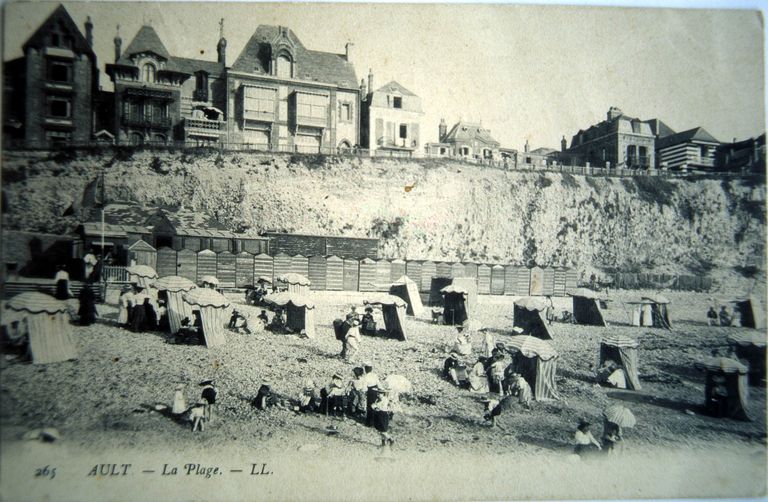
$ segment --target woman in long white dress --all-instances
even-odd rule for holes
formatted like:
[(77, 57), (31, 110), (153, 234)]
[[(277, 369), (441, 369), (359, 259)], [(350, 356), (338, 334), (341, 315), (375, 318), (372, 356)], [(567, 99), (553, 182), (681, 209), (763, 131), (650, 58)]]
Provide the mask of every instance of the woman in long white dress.
[(124, 287), (122, 293), (119, 298), (119, 314), (117, 322), (119, 326), (123, 326), (127, 325), (129, 318), (129, 307), (133, 294), (130, 287)]
[(183, 413), (187, 410), (187, 406), (186, 401), (183, 390), (184, 386), (182, 385), (178, 385), (175, 392), (173, 401), (172, 410), (172, 414), (179, 415)]

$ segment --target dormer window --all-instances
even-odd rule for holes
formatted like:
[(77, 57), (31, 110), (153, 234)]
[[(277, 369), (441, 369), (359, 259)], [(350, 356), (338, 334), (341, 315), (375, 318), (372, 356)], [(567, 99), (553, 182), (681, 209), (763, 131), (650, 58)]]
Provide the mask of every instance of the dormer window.
[(402, 108), (402, 98), (397, 96), (396, 96), (394, 97), (393, 98), (393, 108), (400, 109)]
[(204, 71), (199, 71), (195, 73), (195, 80), (196, 84), (193, 96), (194, 101), (208, 101), (208, 73)]
[(276, 60), (276, 64), (277, 66), (276, 71), (276, 75), (281, 78), (292, 78), (292, 63), (290, 58), (286, 55), (280, 55)]
[(145, 63), (142, 68), (141, 79), (142, 81), (150, 83), (156, 83), (156, 67), (151, 63)]

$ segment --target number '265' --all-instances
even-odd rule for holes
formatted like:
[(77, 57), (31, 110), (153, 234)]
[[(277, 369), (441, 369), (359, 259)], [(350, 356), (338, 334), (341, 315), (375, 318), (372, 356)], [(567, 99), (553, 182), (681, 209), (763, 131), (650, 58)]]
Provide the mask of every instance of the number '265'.
[(35, 477), (42, 477), (52, 479), (55, 477), (56, 472), (56, 468), (46, 465), (46, 466), (35, 469)]

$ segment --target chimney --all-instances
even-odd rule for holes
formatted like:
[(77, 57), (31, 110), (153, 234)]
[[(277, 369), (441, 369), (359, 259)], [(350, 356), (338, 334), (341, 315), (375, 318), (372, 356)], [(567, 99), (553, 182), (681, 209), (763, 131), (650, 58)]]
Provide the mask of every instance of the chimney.
[(122, 51), (121, 50), (122, 40), (120, 37), (119, 33), (120, 25), (117, 25), (117, 34), (114, 40), (115, 57), (115, 61), (116, 63), (119, 59)]
[(567, 141), (564, 135), (561, 140), (561, 151), (564, 152), (567, 150)]
[(360, 94), (362, 99), (365, 100), (367, 95), (366, 83), (365, 79), (361, 79), (360, 86)]
[(443, 141), (447, 133), (447, 126), (443, 117), (441, 120), (439, 126), (439, 134), (438, 138), (439, 142)]
[(224, 66), (226, 66), (226, 50), (227, 42), (224, 36), (224, 20), (222, 17), (219, 24), (220, 28), (220, 38), (217, 45), (217, 52), (218, 56), (217, 61)]
[(373, 92), (374, 88), (373, 83), (373, 76), (372, 69), (369, 68), (368, 81), (368, 86), (369, 92)]
[(352, 54), (352, 47), (355, 45), (351, 42), (347, 42), (345, 45), (345, 55), (347, 62), (351, 62)]
[(88, 16), (85, 24), (86, 38), (88, 44), (92, 49), (93, 45), (93, 25), (90, 16)]
[(527, 153), (530, 151), (530, 147), (528, 139), (527, 138), (524, 147), (524, 152)]
[(607, 114), (607, 120), (612, 120), (623, 115), (623, 112), (617, 107), (611, 106)]

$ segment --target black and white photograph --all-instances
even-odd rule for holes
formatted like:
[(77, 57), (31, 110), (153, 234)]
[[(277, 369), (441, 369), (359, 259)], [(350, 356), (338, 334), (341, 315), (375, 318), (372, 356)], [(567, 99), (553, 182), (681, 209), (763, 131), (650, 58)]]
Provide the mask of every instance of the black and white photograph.
[(550, 3), (287, 3), (247, 2), (7, 1), (2, 8), (2, 247), (0, 277), (0, 492), (5, 501), (533, 500), (766, 497), (766, 214), (764, 13), (759, 4), (561, 5)]

